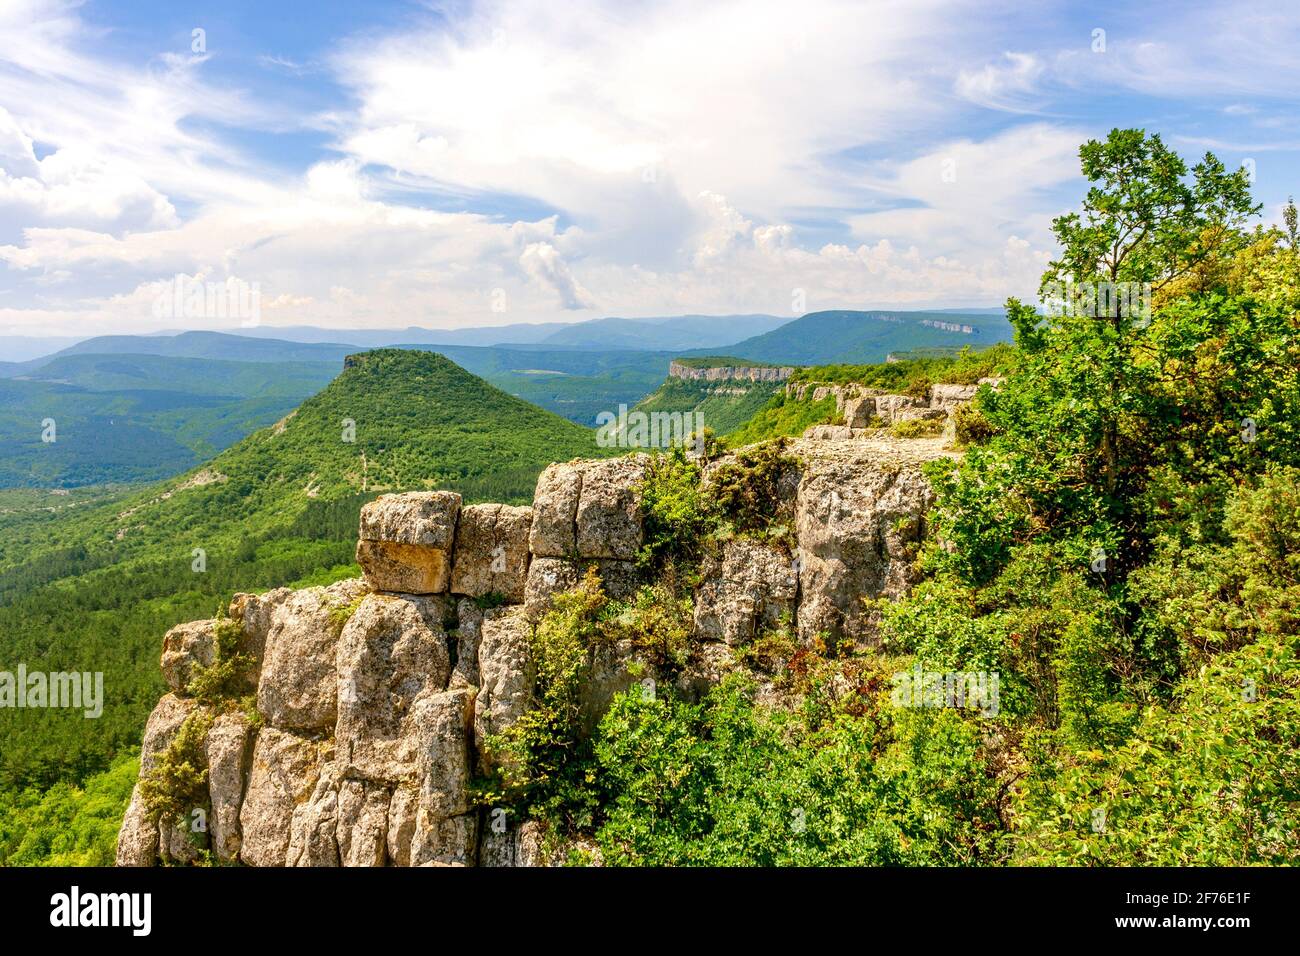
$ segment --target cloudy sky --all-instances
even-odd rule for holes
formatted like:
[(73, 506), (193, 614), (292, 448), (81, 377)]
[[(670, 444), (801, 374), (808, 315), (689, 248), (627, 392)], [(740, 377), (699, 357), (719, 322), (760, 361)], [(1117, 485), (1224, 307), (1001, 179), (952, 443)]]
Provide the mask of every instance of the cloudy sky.
[(1052, 246), (1048, 222), (1080, 198), (1078, 143), (1120, 124), (1158, 131), (1188, 158), (1212, 150), (1229, 164), (1250, 163), (1267, 219), (1276, 220), (1289, 193), (1300, 193), (1300, 11), (1287, 3), (1017, 3), (910, 0), (906, 2), (553, 0), (475, 3), (63, 2), (59, 0), (0, 0), (0, 334), (74, 334), (238, 325), (222, 318), (160, 318), (156, 303), (172, 277), (257, 284), (262, 325), (445, 327), (680, 313), (802, 312), (828, 308), (988, 306), (1031, 291)]

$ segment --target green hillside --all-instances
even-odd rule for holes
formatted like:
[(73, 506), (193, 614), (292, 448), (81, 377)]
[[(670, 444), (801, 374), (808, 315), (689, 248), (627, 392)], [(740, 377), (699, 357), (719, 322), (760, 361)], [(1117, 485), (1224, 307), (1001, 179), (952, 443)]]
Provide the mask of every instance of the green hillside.
[[(1002, 315), (927, 312), (849, 311), (838, 310), (811, 313), (767, 333), (751, 338), (729, 347), (728, 352), (752, 360), (794, 365), (816, 365), (834, 362), (870, 363), (883, 362), (890, 353), (947, 346), (986, 346), (1012, 340), (1012, 329)], [(971, 328), (969, 333), (950, 330), (928, 323)]]
[[(932, 384), (974, 384), (984, 377), (1005, 374), (1013, 368), (1017, 353), (1013, 345), (1001, 344), (980, 352), (964, 349), (946, 355), (864, 365), (841, 364), (814, 366), (799, 369), (790, 377), (793, 383), (857, 384), (895, 394), (925, 395)], [(811, 425), (837, 422), (837, 405), (833, 396), (815, 402), (809, 394), (800, 399), (788, 394), (783, 386), (746, 421), (727, 435), (729, 446), (737, 447), (779, 437), (797, 437)]]
[(635, 406), (632, 411), (650, 413), (696, 413), (702, 417), (705, 426), (720, 436), (727, 435), (743, 424), (767, 404), (774, 394), (783, 388), (783, 383), (732, 381), (711, 382), (686, 380), (670, 377), (654, 392)]
[[(138, 742), (145, 717), (162, 690), (157, 665), (161, 636), (174, 623), (210, 616), (233, 591), (328, 580), (351, 574), (358, 507), (381, 491), (450, 487), (472, 500), (528, 501), (540, 470), (552, 461), (599, 454), (592, 432), (501, 392), (440, 356), (417, 351), (381, 350), (365, 354), (279, 426), (257, 432), (213, 459), (206, 467), (144, 490), (109, 492), (106, 498), (58, 511), (18, 507), (0, 516), (0, 661), (25, 663), (30, 670), (104, 671), (104, 716), (92, 721), (57, 710), (0, 712), (0, 787), (83, 779)], [(205, 550), (206, 570), (193, 571), (195, 548)], [(345, 418), (355, 423), (354, 441), (345, 440)]]

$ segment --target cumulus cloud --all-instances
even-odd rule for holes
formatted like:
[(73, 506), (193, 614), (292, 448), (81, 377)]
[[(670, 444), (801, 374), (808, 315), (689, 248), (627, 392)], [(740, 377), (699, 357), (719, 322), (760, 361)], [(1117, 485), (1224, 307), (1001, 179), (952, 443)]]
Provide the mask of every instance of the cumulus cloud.
[(594, 308), (595, 303), (591, 295), (576, 279), (556, 248), (548, 242), (538, 242), (527, 245), (520, 256), (519, 262), (525, 272), (540, 284), (550, 288), (558, 295), (561, 307), (567, 310)]

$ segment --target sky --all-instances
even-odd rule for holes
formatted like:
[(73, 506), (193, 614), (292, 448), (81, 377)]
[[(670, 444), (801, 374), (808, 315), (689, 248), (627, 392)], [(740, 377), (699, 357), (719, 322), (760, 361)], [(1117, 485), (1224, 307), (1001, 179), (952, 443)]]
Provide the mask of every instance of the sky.
[[(1039, 3), (951, 0), (731, 0), (550, 0), (480, 3), (83, 2), (0, 0), (0, 334), (45, 336), (307, 324), (339, 328), (456, 327), (678, 314), (797, 314), (831, 308), (950, 308), (1000, 305), (1010, 294), (1030, 299), (1053, 248), (1051, 218), (1076, 207), (1086, 188), (1078, 172), (1078, 145), (1117, 126), (1148, 129), (1192, 161), (1210, 150), (1231, 166), (1247, 164), (1267, 222), (1300, 187), (1300, 7), (1286, 3)], [(185, 308), (195, 290), (242, 291), (223, 312), (212, 297)]]

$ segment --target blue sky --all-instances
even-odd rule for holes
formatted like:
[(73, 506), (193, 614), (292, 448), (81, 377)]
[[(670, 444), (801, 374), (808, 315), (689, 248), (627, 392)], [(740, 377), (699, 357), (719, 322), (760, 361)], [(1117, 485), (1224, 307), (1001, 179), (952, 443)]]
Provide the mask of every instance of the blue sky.
[(262, 325), (450, 327), (632, 315), (988, 305), (1031, 293), (1052, 247), (1049, 220), (1079, 202), (1078, 143), (1120, 125), (1156, 130), (1189, 159), (1211, 149), (1229, 164), (1249, 163), (1268, 221), (1300, 186), (1300, 11), (1263, 3), (1102, 4), (962, 2), (606, 2), (225, 4), (0, 0), (0, 334), (74, 334), (238, 325), (224, 316), (159, 317), (157, 302), (174, 278), (255, 286)]

